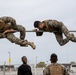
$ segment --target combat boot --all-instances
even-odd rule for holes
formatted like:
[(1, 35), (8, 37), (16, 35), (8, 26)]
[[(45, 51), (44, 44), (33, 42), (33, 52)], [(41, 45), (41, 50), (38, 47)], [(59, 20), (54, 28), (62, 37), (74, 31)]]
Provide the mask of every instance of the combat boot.
[(22, 44), (19, 46), (23, 46), (28, 47), (29, 44), (34, 50), (36, 47), (34, 44), (34, 42), (29, 42), (26, 40), (22, 40)]
[(36, 48), (36, 44), (35, 46), (34, 42), (28, 42), (28, 43), (34, 50)]

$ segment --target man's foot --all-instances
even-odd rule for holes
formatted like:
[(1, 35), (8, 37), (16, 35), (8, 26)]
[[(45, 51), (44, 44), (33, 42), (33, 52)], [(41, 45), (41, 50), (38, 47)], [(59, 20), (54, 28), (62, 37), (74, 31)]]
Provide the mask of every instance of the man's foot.
[(29, 42), (29, 44), (34, 50), (36, 47), (36, 45), (34, 45), (34, 42)]

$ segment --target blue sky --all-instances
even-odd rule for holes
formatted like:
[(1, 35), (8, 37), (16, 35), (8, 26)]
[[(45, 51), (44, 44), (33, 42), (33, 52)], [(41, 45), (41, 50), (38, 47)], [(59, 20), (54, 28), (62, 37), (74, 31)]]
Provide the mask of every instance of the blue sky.
[[(60, 21), (61, 21), (66, 25), (69, 30), (75, 30), (76, 28), (76, 11), (75, 9), (76, 5), (76, 1), (74, 0), (0, 0), (0, 11), (1, 9), (0, 13), (0, 17), (5, 16), (9, 16), (14, 18), (15, 19), (16, 19), (17, 24), (21, 24), (22, 25), (28, 30), (32, 30), (34, 27), (33, 28), (33, 23), (35, 20), (39, 20), (42, 21), (48, 19), (54, 19)], [(32, 41), (36, 44), (36, 48), (34, 51), (30, 46), (26, 47), (21, 47), (17, 45), (12, 43), (6, 39), (1, 39), (0, 42), (0, 64), (4, 64), (5, 60), (7, 65), (8, 64), (8, 60), (9, 54), (8, 52), (10, 52), (12, 61), (11, 64), (21, 64), (21, 57), (25, 55), (25, 57), (26, 55), (30, 64), (32, 63), (36, 63), (36, 60), (38, 61), (37, 62), (44, 61), (50, 63), (49, 60), (49, 58), (52, 53), (56, 53), (58, 55), (59, 61), (57, 62), (62, 63), (70, 63), (71, 61), (75, 61), (76, 63), (76, 43), (70, 41), (70, 42), (63, 46), (60, 46), (57, 42), (55, 37), (54, 34), (48, 32), (43, 34), (43, 36), (39, 37), (37, 37), (35, 33), (28, 33), (27, 31), (26, 36), (25, 40), (26, 38), (28, 41)], [(19, 37), (19, 33), (15, 33), (16, 36)], [(76, 35), (75, 32), (74, 34)], [(37, 59), (35, 58), (37, 57)]]

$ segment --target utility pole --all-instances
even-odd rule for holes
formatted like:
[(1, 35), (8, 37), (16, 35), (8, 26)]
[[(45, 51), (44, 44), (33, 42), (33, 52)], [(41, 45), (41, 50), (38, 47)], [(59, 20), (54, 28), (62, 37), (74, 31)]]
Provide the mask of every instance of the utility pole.
[(6, 62), (4, 62), (3, 69), (3, 75), (5, 75), (5, 66)]
[(10, 68), (11, 64), (11, 56), (10, 52), (8, 52), (9, 54), (9, 60), (8, 58), (9, 66), (9, 74), (11, 71), (11, 66)]

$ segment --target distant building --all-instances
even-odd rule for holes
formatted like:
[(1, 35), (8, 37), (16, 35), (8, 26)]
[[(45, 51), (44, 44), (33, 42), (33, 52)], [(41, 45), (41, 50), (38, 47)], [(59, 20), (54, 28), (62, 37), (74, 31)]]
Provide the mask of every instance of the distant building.
[(11, 66), (7, 65), (0, 65), (0, 71), (3, 71), (5, 67), (6, 72), (7, 71), (10, 70), (8, 69), (14, 70), (14, 65), (9, 65)]
[(67, 63), (65, 64), (65, 63), (61, 65), (63, 65), (67, 68), (70, 68), (70, 65), (72, 65)]

